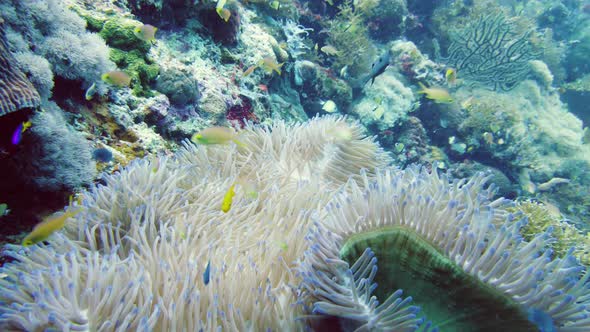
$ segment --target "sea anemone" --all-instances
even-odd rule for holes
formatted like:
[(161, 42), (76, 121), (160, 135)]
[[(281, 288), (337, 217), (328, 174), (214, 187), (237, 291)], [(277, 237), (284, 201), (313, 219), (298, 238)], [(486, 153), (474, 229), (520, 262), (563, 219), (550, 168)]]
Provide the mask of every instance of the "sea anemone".
[[(111, 331), (210, 331), (217, 330), (258, 331), (270, 329), (277, 331), (304, 330), (304, 321), (295, 319), (303, 312), (295, 304), (298, 279), (292, 271), (296, 260), (306, 249), (304, 237), (308, 230), (313, 211), (326, 204), (338, 187), (363, 168), (372, 169), (385, 166), (389, 160), (373, 140), (363, 135), (359, 126), (336, 117), (327, 117), (292, 126), (277, 121), (271, 126), (248, 126), (239, 133), (242, 145), (196, 146), (188, 142), (173, 158), (162, 157), (135, 161), (119, 173), (104, 176), (104, 184), (84, 193), (81, 204), (72, 208), (82, 210), (68, 221), (65, 229), (52, 235), (47, 242), (28, 247), (8, 245), (3, 253), (15, 259), (0, 269), (0, 331), (72, 330)], [(228, 213), (221, 212), (223, 198), (231, 184), (236, 184), (235, 197)], [(255, 199), (246, 193), (244, 182), (250, 182), (257, 192)], [(205, 282), (204, 271), (210, 266), (210, 282)]]
[[(589, 275), (570, 253), (562, 258), (551, 259), (552, 251), (544, 247), (552, 241), (548, 232), (538, 234), (527, 243), (518, 232), (527, 220), (513, 221), (518, 217), (505, 211), (509, 201), (502, 199), (492, 201), (493, 189), (485, 186), (486, 177), (481, 174), (470, 179), (450, 181), (446, 176), (416, 168), (410, 168), (404, 171), (390, 169), (378, 172), (373, 180), (363, 175), (363, 181), (350, 181), (328, 205), (324, 212), (315, 216), (315, 226), (307, 236), (310, 246), (298, 267), (302, 280), (300, 287), (301, 302), (308, 313), (310, 322), (335, 317), (343, 329), (405, 331), (424, 329), (424, 321), (407, 299), (401, 300), (399, 288), (404, 290), (441, 331), (492, 331), (501, 328), (518, 331), (536, 330), (539, 325), (545, 330), (555, 328), (559, 331), (590, 331), (590, 295), (587, 282)], [(379, 307), (376, 296), (370, 297), (374, 290), (386, 301)], [(544, 323), (537, 321), (538, 316), (546, 318)], [(382, 271), (377, 273), (377, 258)]]

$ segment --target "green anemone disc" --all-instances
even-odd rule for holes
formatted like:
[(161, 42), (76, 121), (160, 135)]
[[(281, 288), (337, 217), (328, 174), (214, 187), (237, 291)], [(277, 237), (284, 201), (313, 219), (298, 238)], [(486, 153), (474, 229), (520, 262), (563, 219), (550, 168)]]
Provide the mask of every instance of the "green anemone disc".
[(538, 331), (537, 327), (527, 320), (527, 316), (521, 307), (512, 299), (468, 274), (450, 259), (446, 257), (427, 241), (411, 230), (398, 227), (390, 227), (354, 235), (346, 241), (340, 252), (341, 258), (352, 265), (368, 246), (374, 251), (377, 258), (378, 269), (375, 281), (378, 285), (375, 294), (381, 303), (392, 293), (398, 289), (402, 289), (405, 296), (412, 296), (413, 304), (421, 307), (421, 312), (438, 327), (440, 332), (513, 332)]

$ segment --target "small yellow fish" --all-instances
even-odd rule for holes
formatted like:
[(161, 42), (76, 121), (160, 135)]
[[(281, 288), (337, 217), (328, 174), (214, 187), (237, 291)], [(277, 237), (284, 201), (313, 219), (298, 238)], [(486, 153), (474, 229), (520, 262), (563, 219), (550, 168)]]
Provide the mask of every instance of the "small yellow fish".
[(334, 46), (330, 45), (325, 45), (321, 47), (320, 50), (327, 55), (332, 56), (338, 56), (340, 53)]
[(322, 110), (329, 113), (333, 113), (337, 111), (337, 106), (335, 102), (331, 100), (328, 100), (322, 104)]
[(217, 12), (220, 17), (226, 22), (228, 22), (230, 17), (231, 17), (231, 11), (225, 8), (220, 8), (222, 9), (216, 9)]
[(454, 85), (456, 82), (457, 77), (457, 73), (455, 69), (451, 68), (448, 68), (445, 73), (445, 77), (448, 84), (450, 85)]
[(94, 83), (86, 90), (85, 95), (85, 99), (88, 101), (92, 100), (93, 97), (96, 92), (97, 88), (96, 87), (96, 83)]
[(236, 184), (232, 184), (226, 193), (223, 199), (221, 210), (225, 213), (226, 213), (230, 210), (235, 193), (234, 189)]
[(418, 83), (422, 89), (417, 92), (420, 94), (425, 94), (427, 99), (431, 99), (432, 100), (436, 103), (451, 103), (454, 101), (453, 100), (449, 93), (446, 89), (442, 88), (434, 88), (432, 87), (428, 88), (423, 84), (419, 81)]
[(280, 7), (280, 2), (278, 1), (271, 1), (269, 4), (271, 8), (275, 9), (273, 10), (278, 10)]
[(280, 75), (281, 75), (281, 71), (280, 69), (283, 65), (285, 63), (277, 63), (275, 59), (271, 57), (265, 57), (258, 62), (258, 66), (259, 66), (264, 69), (267, 73), (271, 73), (275, 71)]
[(55, 214), (44, 219), (41, 223), (37, 224), (31, 232), (23, 239), (22, 244), (24, 246), (30, 246), (45, 240), (52, 234), (57, 231), (64, 227), (66, 220), (74, 216), (82, 210), (80, 209), (74, 211), (68, 210), (60, 214)]
[(232, 141), (238, 145), (238, 146), (245, 147), (244, 144), (237, 140), (237, 132), (232, 128), (216, 126), (214, 127), (207, 128), (193, 135), (191, 139), (194, 143), (206, 145), (219, 144), (227, 144)]
[(258, 65), (252, 65), (254, 66), (250, 66), (245, 72), (244, 70), (242, 77), (246, 77), (253, 73), (256, 68), (258, 68)]
[(134, 31), (134, 35), (138, 38), (144, 41), (151, 42), (156, 41), (155, 34), (157, 31), (159, 29), (149, 24), (145, 24), (143, 25), (135, 28)]
[(103, 74), (101, 77), (102, 80), (109, 84), (121, 87), (128, 86), (130, 85), (131, 81), (131, 77), (126, 73), (122, 71), (118, 71), (114, 70), (116, 71), (111, 71)]
[(23, 122), (22, 125), (21, 133), (23, 133), (29, 128), (32, 126), (32, 122), (30, 121), (25, 121), (27, 122)]
[(495, 144), (494, 143), (494, 138), (492, 133), (488, 132), (484, 132), (482, 135), (483, 138), (485, 142), (489, 145)]

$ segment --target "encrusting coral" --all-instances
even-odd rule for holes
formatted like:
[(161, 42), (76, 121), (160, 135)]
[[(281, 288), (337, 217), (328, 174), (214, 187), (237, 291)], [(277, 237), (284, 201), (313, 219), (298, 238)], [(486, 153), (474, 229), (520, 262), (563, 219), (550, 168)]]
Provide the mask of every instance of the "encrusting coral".
[[(249, 125), (239, 132), (240, 145), (198, 146), (187, 143), (173, 158), (142, 159), (116, 174), (104, 176), (104, 184), (84, 193), (81, 201), (68, 208), (81, 210), (63, 229), (50, 237), (48, 243), (27, 247), (8, 245), (4, 253), (16, 259), (0, 269), (0, 330), (31, 330), (49, 329), (107, 331), (147, 330), (162, 331), (234, 330), (245, 331), (275, 330), (280, 331), (305, 330), (315, 319), (330, 315), (365, 324), (363, 328), (402, 331), (428, 330), (432, 327), (398, 290), (378, 308), (376, 299), (371, 297), (377, 264), (369, 248), (352, 268), (337, 256), (345, 239), (390, 225), (400, 225), (426, 239), (461, 270), (516, 303), (516, 308), (533, 308), (548, 314), (560, 331), (580, 331), (588, 328), (587, 307), (590, 297), (585, 284), (588, 274), (579, 279), (582, 269), (572, 257), (550, 260), (550, 253), (539, 254), (549, 237), (543, 233), (526, 243), (517, 236), (522, 221), (494, 229), (494, 225), (510, 215), (502, 208), (506, 200), (489, 201), (493, 190), (484, 188), (485, 176), (453, 181), (434, 173), (412, 169), (405, 171), (388, 168), (389, 159), (372, 138), (365, 138), (358, 124), (349, 124), (342, 118), (326, 117), (290, 127), (280, 121), (266, 127)], [(228, 189), (236, 187), (227, 214), (220, 210)]]

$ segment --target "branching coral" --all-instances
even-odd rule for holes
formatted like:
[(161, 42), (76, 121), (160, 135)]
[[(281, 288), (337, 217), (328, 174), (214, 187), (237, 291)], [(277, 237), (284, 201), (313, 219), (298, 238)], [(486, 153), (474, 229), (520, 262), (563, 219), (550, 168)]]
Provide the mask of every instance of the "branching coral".
[(309, 32), (314, 30), (311, 28), (306, 28), (303, 26), (298, 24), (291, 20), (287, 20), (283, 23), (282, 28), (287, 40), (287, 46), (290, 54), (293, 59), (297, 59), (312, 48), (305, 43), (305, 37), (309, 36)]

